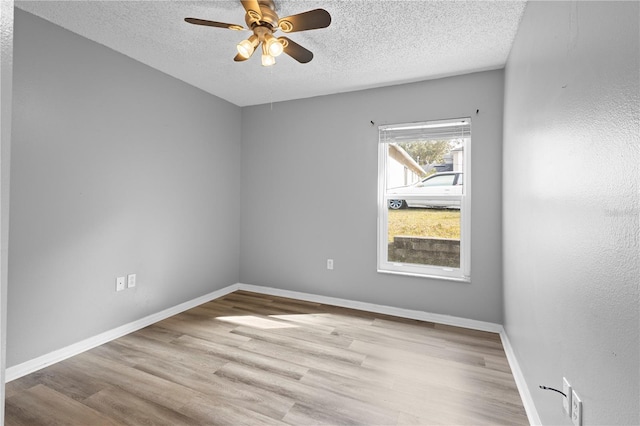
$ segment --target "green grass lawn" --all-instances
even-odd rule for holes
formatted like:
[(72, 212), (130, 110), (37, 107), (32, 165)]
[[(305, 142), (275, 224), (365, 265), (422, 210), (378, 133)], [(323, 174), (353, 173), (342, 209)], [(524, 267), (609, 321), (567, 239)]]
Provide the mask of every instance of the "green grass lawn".
[(460, 210), (432, 209), (413, 208), (415, 209), (392, 210), (388, 209), (388, 241), (392, 242), (395, 235), (432, 237), (458, 239), (460, 238)]

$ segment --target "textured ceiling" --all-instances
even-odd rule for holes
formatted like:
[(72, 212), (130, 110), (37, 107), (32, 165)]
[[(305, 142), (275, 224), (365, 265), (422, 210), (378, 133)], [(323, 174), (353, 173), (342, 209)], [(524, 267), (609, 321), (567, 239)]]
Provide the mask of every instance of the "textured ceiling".
[(303, 0), (276, 0), (276, 11), (282, 17), (322, 7), (332, 15), (332, 22), (329, 28), (289, 34), (290, 38), (313, 52), (315, 57), (309, 64), (300, 64), (286, 55), (279, 56), (274, 67), (265, 68), (260, 65), (260, 55), (256, 54), (248, 61), (239, 63), (232, 61), (236, 53), (235, 45), (250, 33), (192, 25), (183, 22), (185, 16), (244, 25), (244, 10), (239, 1), (16, 1), (16, 6), (83, 36), (104, 45), (239, 106), (260, 104), (398, 84), (503, 67), (511, 47), (526, 1), (501, 1)]

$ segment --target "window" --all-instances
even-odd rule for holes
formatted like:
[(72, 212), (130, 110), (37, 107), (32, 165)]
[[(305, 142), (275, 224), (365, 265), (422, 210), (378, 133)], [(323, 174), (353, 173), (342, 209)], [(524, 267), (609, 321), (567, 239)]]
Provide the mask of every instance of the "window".
[(471, 133), (470, 118), (457, 119), (379, 126), (378, 219), (378, 272), (434, 277), (464, 281), (470, 281), (470, 173), (469, 166)]

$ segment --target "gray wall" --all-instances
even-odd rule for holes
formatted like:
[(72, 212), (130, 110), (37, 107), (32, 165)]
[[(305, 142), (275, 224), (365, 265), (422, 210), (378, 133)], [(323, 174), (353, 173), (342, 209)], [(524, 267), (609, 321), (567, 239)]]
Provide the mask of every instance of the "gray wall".
[(638, 2), (529, 2), (506, 68), (504, 152), (504, 248), (505, 326), (544, 424), (572, 424), (562, 413), (561, 396), (536, 388), (541, 384), (561, 388), (563, 375), (568, 378), (583, 401), (583, 424), (640, 424), (639, 395), (639, 229), (640, 99)]
[[(501, 250), (501, 156), (503, 101), (503, 72), (498, 70), (424, 82), (280, 103), (247, 107), (242, 109), (242, 159), (241, 282), (468, 318), (502, 323)], [(472, 216), (472, 283), (465, 283), (376, 273), (377, 173), (378, 125), (383, 124), (450, 118), (472, 116), (472, 171), (473, 175)], [(335, 270), (326, 270), (326, 258), (335, 259)]]
[(4, 424), (5, 371), (6, 351), (6, 318), (8, 269), (7, 265), (8, 259), (8, 236), (10, 157), (11, 118), (12, 112), (13, 29), (14, 19), (12, 0), (0, 1), (0, 120), (1, 124), (0, 129), (0, 425)]
[[(16, 9), (15, 30), (15, 55), (9, 258), (7, 366), (12, 366), (239, 281), (239, 217), (241, 109), (25, 12)], [(136, 272), (137, 288), (115, 293), (115, 277)]]

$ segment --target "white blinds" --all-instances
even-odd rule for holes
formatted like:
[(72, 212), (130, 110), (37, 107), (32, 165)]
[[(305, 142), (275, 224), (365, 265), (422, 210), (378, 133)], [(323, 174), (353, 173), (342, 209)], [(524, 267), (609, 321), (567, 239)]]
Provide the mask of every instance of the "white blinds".
[(470, 137), (470, 118), (462, 118), (458, 119), (444, 120), (379, 126), (380, 138), (380, 143), (397, 143), (426, 140), (446, 140), (464, 138)]

